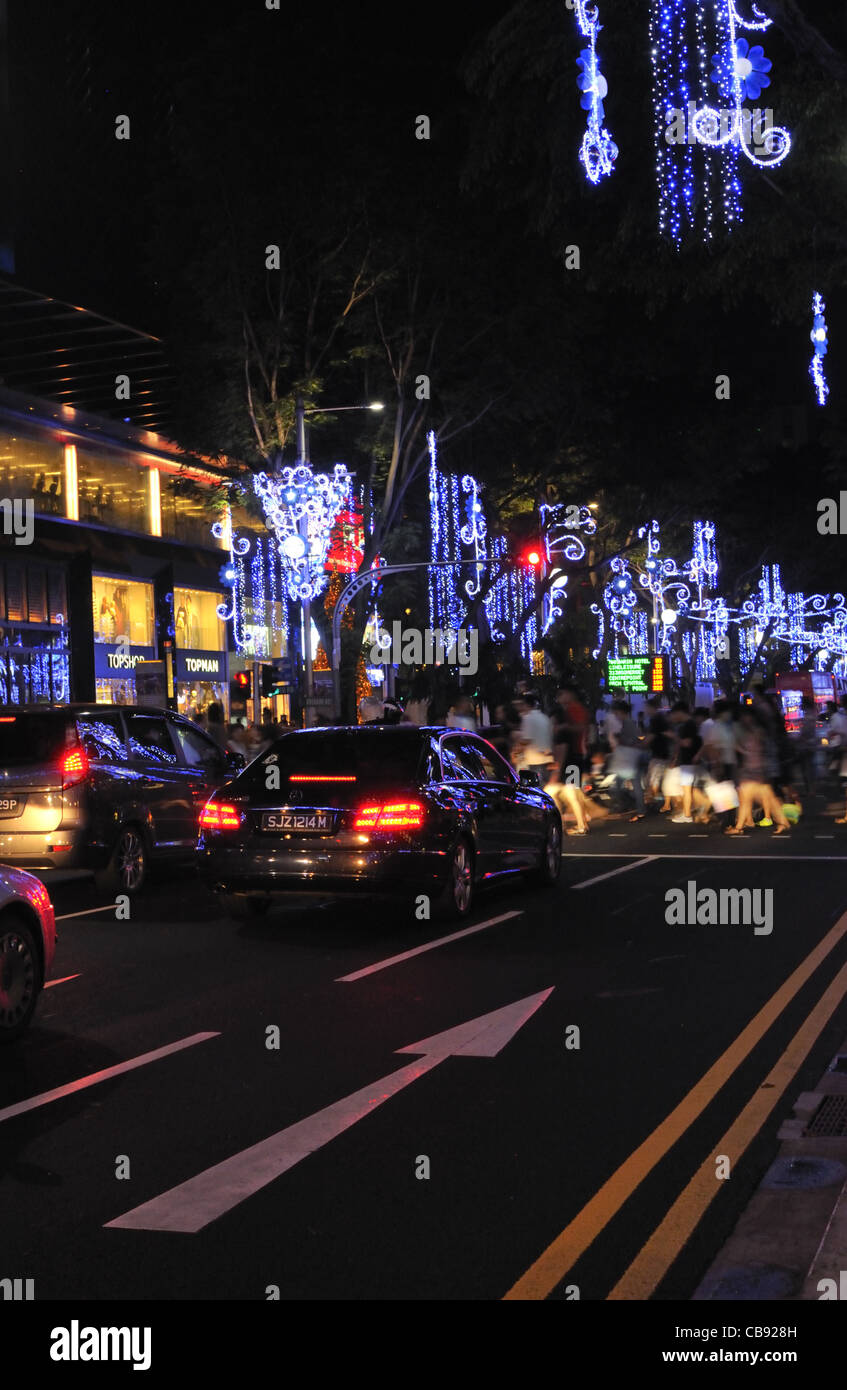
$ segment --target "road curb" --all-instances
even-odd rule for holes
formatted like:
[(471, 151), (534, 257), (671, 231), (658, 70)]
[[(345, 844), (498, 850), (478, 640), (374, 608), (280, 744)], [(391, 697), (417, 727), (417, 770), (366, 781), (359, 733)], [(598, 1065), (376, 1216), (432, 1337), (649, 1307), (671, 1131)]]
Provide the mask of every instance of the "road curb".
[[(805, 1301), (837, 1296), (842, 1271), (847, 1271), (847, 1133), (832, 1136), (806, 1133), (828, 1096), (847, 1099), (847, 1038), (813, 1091), (802, 1092), (793, 1104), (793, 1116), (782, 1123), (779, 1130), (780, 1149), (723, 1247), (693, 1294), (692, 1301)], [(833, 1280), (835, 1285), (821, 1286), (822, 1280)], [(847, 1272), (843, 1281), (847, 1292)]]

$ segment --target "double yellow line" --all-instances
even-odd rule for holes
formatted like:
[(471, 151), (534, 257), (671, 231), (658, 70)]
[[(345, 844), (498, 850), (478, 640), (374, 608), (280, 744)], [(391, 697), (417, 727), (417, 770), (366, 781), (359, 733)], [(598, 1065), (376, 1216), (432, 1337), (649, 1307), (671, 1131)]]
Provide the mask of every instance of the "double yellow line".
[[(505, 1300), (542, 1300), (548, 1296), (679, 1138), (701, 1114), (847, 932), (847, 911), (677, 1106), (615, 1172), (505, 1295)], [(716, 1177), (715, 1156), (728, 1155), (732, 1170), (780, 1098), (847, 991), (847, 968), (845, 964), (812, 1010), (764, 1082), (689, 1183), (644, 1247), (609, 1294), (610, 1299), (643, 1300), (651, 1296), (718, 1192), (721, 1181)]]

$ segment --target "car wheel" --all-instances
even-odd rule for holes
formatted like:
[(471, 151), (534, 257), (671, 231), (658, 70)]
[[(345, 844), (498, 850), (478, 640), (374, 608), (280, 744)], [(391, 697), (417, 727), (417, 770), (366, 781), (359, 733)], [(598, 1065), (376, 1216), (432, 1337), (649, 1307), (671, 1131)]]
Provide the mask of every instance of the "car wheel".
[(559, 878), (562, 859), (562, 831), (559, 823), (551, 820), (548, 825), (540, 862), (534, 876), (541, 885), (554, 886)]
[(106, 869), (95, 876), (98, 888), (107, 894), (123, 894), (132, 895), (140, 892), (146, 881), (148, 869), (148, 852), (142, 832), (137, 826), (129, 825), (121, 829)]
[(467, 917), (472, 910), (474, 894), (474, 865), (472, 847), (466, 838), (458, 840), (452, 852), (446, 883), (435, 907), (435, 916), (444, 919), (461, 919)]
[(12, 1041), (21, 1035), (30, 1022), (35, 1009), (41, 985), (41, 966), (35, 939), (31, 928), (19, 916), (10, 914), (0, 919), (0, 1043)]
[(222, 896), (223, 905), (229, 916), (238, 920), (250, 920), (263, 916), (268, 912), (270, 905), (270, 898), (266, 896), (226, 894)]

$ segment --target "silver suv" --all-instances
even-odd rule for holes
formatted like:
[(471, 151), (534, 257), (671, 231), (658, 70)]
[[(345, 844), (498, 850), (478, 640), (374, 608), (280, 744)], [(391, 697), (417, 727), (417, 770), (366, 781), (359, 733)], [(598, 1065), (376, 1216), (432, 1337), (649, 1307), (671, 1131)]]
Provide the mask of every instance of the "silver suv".
[(196, 725), (169, 710), (146, 707), (84, 704), (65, 706), (0, 707), (0, 862), (40, 873), (51, 870), (82, 869), (94, 872), (105, 892), (139, 892), (152, 860), (190, 860), (197, 840), (199, 813), (209, 796), (244, 764), (244, 759), (224, 751)]

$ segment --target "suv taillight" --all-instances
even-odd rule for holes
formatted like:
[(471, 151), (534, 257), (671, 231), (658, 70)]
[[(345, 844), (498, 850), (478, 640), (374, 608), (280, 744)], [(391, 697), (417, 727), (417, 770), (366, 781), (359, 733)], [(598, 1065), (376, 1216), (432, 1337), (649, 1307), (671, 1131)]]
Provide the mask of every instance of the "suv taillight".
[(200, 812), (199, 823), (201, 829), (205, 829), (221, 831), (239, 829), (241, 824), (241, 815), (234, 805), (226, 803), (209, 802)]
[(85, 780), (89, 770), (89, 764), (87, 756), (82, 747), (77, 747), (72, 749), (64, 755), (61, 763), (62, 785), (63, 791)]
[(357, 812), (353, 828), (360, 830), (388, 830), (421, 828), (424, 822), (425, 808), (423, 804), (415, 801), (372, 804), (363, 807)]

